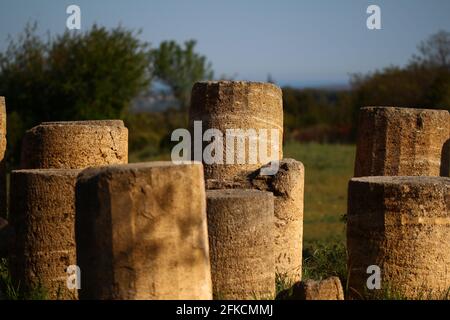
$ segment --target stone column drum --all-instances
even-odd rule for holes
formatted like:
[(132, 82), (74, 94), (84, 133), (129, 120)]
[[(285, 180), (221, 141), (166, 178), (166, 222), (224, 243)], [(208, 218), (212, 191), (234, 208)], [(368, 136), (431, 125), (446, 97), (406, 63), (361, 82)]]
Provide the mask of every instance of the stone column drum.
[[(282, 93), (281, 88), (269, 83), (233, 81), (219, 81), (217, 82), (199, 82), (194, 85), (192, 90), (191, 105), (189, 116), (189, 124), (192, 137), (196, 136), (195, 121), (201, 121), (203, 132), (209, 129), (218, 129), (223, 135), (223, 164), (212, 164), (204, 163), (205, 173), (205, 179), (234, 180), (245, 177), (246, 174), (256, 170), (271, 160), (282, 160), (282, 152), (283, 122)], [(278, 131), (278, 139), (273, 144), (271, 132), (272, 128)], [(234, 132), (238, 139), (227, 133), (227, 129), (241, 129), (241, 132)], [(242, 159), (237, 156), (238, 149), (245, 150), (242, 154)], [(227, 137), (234, 141), (234, 145), (227, 144)], [(252, 139), (248, 137), (252, 129), (255, 134)], [(191, 146), (192, 150), (196, 149), (195, 142)], [(264, 159), (264, 155), (270, 156), (270, 160)], [(246, 143), (240, 148), (238, 142)], [(204, 142), (203, 147), (211, 143)], [(230, 157), (228, 161), (225, 153)], [(270, 153), (273, 148), (274, 154)], [(265, 150), (264, 154), (260, 150)]]
[(245, 188), (272, 192), (274, 196), (274, 221), (275, 225), (274, 234), (274, 256), (277, 273), (287, 280), (294, 282), (300, 281), (302, 272), (302, 253), (304, 198), (304, 179), (305, 171), (302, 163), (293, 159), (285, 158), (279, 162), (279, 171), (274, 175), (260, 175), (260, 168), (247, 176), (246, 180), (232, 182), (209, 179), (206, 186), (208, 190), (221, 189), (243, 189)]
[(80, 299), (212, 299), (212, 292), (206, 215), (206, 203), (203, 170), (201, 163), (185, 165), (175, 165), (170, 162), (150, 162), (85, 169), (80, 175), (76, 189), (76, 227), (77, 261), (82, 273), (81, 282)]
[(128, 162), (128, 130), (121, 120), (98, 120), (96, 121), (78, 121), (56, 122), (45, 122), (27, 131), (23, 139), (21, 161), (21, 168), (60, 168), (79, 169), (91, 166), (97, 166), (113, 164), (123, 164)]
[(11, 173), (11, 190), (10, 221), (15, 230), (16, 236), (13, 250), (10, 256), (10, 263), (12, 275), (15, 282), (20, 284), (20, 288), (27, 291), (41, 287), (48, 298), (53, 299), (76, 299), (77, 295), (76, 290), (69, 290), (66, 285), (68, 275), (65, 268), (76, 263), (74, 226), (75, 216), (75, 188), (76, 180), (79, 170), (56, 169), (35, 169), (31, 170), (16, 170)]
[[(347, 222), (347, 240), (350, 295), (359, 299), (364, 295), (374, 296), (387, 292), (411, 299), (440, 298), (450, 287), (450, 178), (440, 177), (366, 177), (350, 179), (349, 187), (349, 196)], [(367, 268), (372, 265), (379, 266), (381, 273), (381, 290), (368, 290), (365, 285), (368, 278)]]
[(355, 176), (449, 176), (450, 113), (446, 110), (438, 110), (384, 107), (367, 107), (360, 109), (355, 167)]
[(211, 267), (214, 297), (220, 299), (232, 300), (273, 298), (275, 294), (274, 238), (273, 227), (274, 222), (273, 211), (273, 195), (269, 192), (245, 189), (231, 189), (227, 190), (211, 190), (207, 192), (208, 229), (210, 247)]
[(304, 197), (304, 179), (305, 171), (302, 163), (293, 159), (286, 159), (280, 160), (279, 171), (273, 176), (258, 175), (251, 177), (251, 183), (254, 189), (273, 192), (274, 196), (274, 208), (275, 224), (274, 237), (275, 243), (274, 252), (276, 268), (276, 272), (287, 280), (295, 282), (301, 280), (302, 270), (302, 256)]

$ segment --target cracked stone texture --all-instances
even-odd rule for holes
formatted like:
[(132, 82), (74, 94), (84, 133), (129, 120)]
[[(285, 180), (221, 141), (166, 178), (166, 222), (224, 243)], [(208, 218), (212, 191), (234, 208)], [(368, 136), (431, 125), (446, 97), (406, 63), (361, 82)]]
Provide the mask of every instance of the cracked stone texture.
[(169, 162), (150, 162), (85, 169), (80, 175), (76, 189), (76, 226), (77, 260), (82, 272), (80, 299), (212, 299), (212, 292), (206, 214), (206, 200), (202, 163), (183, 165), (176, 165)]
[[(283, 158), (282, 150), (283, 122), (282, 92), (280, 88), (270, 83), (234, 81), (196, 82), (192, 88), (191, 103), (189, 114), (189, 124), (192, 138), (194, 137), (193, 126), (194, 121), (202, 121), (203, 131), (214, 128), (220, 130), (224, 136), (224, 154), (228, 147), (231, 151), (231, 146), (226, 143), (226, 129), (254, 129), (258, 135), (260, 129), (268, 129), (268, 140), (260, 136), (255, 139), (267, 147), (266, 155), (271, 155), (270, 151), (272, 145), (270, 137), (270, 129), (277, 129), (279, 133), (278, 150), (269, 161), (261, 161), (257, 147), (251, 154), (255, 156), (254, 163), (250, 163), (249, 152), (249, 139), (245, 137), (245, 164), (238, 164), (236, 153), (234, 155), (234, 164), (226, 163), (226, 156), (223, 157), (224, 164), (204, 164), (205, 179), (233, 180), (245, 177), (245, 175), (257, 169), (271, 160), (279, 160)], [(234, 151), (238, 149), (237, 138), (234, 144)], [(203, 142), (203, 148), (211, 143)]]
[(21, 161), (21, 168), (52, 168), (81, 169), (92, 166), (99, 166), (113, 164), (123, 164), (128, 162), (128, 130), (121, 120), (98, 120), (96, 121), (78, 121), (56, 122), (45, 122), (27, 131), (23, 139)]
[(368, 266), (375, 265), (381, 267), (382, 290), (388, 289), (413, 299), (423, 294), (437, 295), (450, 287), (450, 178), (442, 177), (366, 177), (350, 179), (349, 192), (347, 223), (347, 241), (350, 292), (355, 298), (360, 298), (362, 294), (375, 295), (377, 290), (366, 290), (366, 282), (369, 276), (366, 272)]
[(6, 182), (6, 169), (5, 154), (7, 142), (6, 135), (7, 126), (6, 119), (6, 113), (5, 98), (0, 95), (0, 216), (6, 216), (7, 210), (7, 202), (6, 197), (7, 199)]
[(236, 300), (273, 298), (275, 293), (275, 262), (273, 258), (274, 250), (274, 218), (273, 214), (274, 200), (272, 193), (255, 190), (243, 189), (229, 189), (225, 190), (211, 190), (207, 191), (208, 230), (210, 247), (211, 269), (214, 295), (215, 299)]
[(289, 297), (289, 300), (344, 300), (344, 294), (342, 285), (340, 279), (337, 277), (330, 277), (323, 280), (318, 281), (312, 280), (308, 280), (296, 283), (293, 287), (293, 291), (292, 296)]
[(260, 175), (260, 169), (256, 170), (240, 181), (227, 181), (211, 179), (206, 180), (206, 188), (210, 190), (215, 189), (253, 189), (272, 192), (274, 196), (274, 210), (275, 222), (274, 244), (275, 244), (274, 253), (277, 273), (283, 274), (288, 277), (293, 281), (300, 281), (302, 270), (302, 248), (303, 226), (304, 198), (304, 180), (305, 170), (302, 163), (293, 159), (286, 158), (280, 161), (278, 172), (272, 176), (266, 176)]
[(27, 289), (35, 287), (40, 283), (48, 293), (49, 299), (77, 299), (77, 290), (69, 290), (66, 285), (67, 276), (66, 269), (69, 265), (76, 265), (74, 223), (75, 225), (75, 189), (76, 179), (80, 170), (60, 169), (35, 169), (33, 170), (14, 170), (11, 174), (11, 188), (10, 221), (16, 233), (13, 249), (10, 254), (10, 263), (13, 279)]
[(359, 115), (357, 147), (354, 176), (449, 176), (450, 150), (450, 113), (446, 110), (437, 110), (385, 107), (367, 107), (360, 109)]

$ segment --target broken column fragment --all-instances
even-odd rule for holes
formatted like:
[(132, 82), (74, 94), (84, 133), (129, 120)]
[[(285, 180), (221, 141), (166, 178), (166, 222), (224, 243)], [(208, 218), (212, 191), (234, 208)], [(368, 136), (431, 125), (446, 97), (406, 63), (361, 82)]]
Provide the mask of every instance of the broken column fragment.
[(206, 206), (203, 170), (201, 163), (185, 165), (175, 165), (170, 162), (150, 162), (85, 169), (79, 176), (76, 191), (76, 226), (77, 260), (82, 273), (80, 299), (212, 299), (212, 291), (206, 216)]
[(449, 169), (450, 113), (446, 110), (438, 110), (403, 108), (386, 107), (366, 107), (360, 109), (358, 128), (357, 148), (355, 164), (355, 176), (448, 176)]
[(32, 170), (16, 170), (11, 173), (11, 184), (10, 222), (16, 234), (13, 250), (10, 254), (10, 263), (12, 276), (15, 282), (20, 284), (20, 289), (28, 291), (40, 288), (44, 291), (46, 296), (51, 299), (76, 299), (77, 291), (68, 289), (66, 284), (68, 275), (66, 271), (67, 267), (76, 263), (74, 225), (75, 217), (75, 188), (76, 180), (79, 170), (57, 169), (34, 169)]
[[(283, 159), (282, 144), (283, 122), (282, 93), (280, 88), (269, 83), (262, 83), (235, 81), (221, 81), (217, 82), (200, 82), (195, 84), (192, 90), (190, 114), (190, 124), (191, 136), (196, 134), (195, 121), (201, 121), (202, 131), (218, 129), (223, 135), (224, 145), (223, 163), (210, 163), (204, 158), (205, 177), (207, 189), (224, 189), (247, 188), (273, 192), (275, 197), (274, 211), (275, 217), (275, 243), (274, 258), (276, 262), (276, 271), (282, 276), (288, 276), (291, 281), (299, 281), (301, 277), (302, 253), (304, 169), (303, 163), (290, 159)], [(246, 156), (244, 162), (239, 162), (236, 154), (239, 143), (232, 147), (226, 145), (226, 131), (240, 129), (245, 142), (240, 148), (244, 150)], [(277, 140), (263, 139), (266, 143), (266, 148), (251, 148), (251, 140), (248, 136), (249, 132), (259, 133), (261, 129), (280, 132)], [(261, 151), (267, 151), (262, 153), (273, 154), (269, 151), (277, 151), (270, 160), (262, 161)], [(271, 166), (275, 171), (269, 172), (267, 165), (269, 161), (279, 166)], [(206, 155), (211, 142), (207, 141), (203, 145)], [(226, 161), (227, 156), (235, 160), (232, 164)], [(255, 140), (261, 141), (261, 136), (257, 136)], [(250, 162), (255, 159), (259, 161)], [(195, 145), (190, 146), (194, 149)]]
[(277, 297), (278, 300), (344, 300), (344, 291), (340, 279), (334, 276), (322, 280), (318, 280), (318, 281), (310, 279), (295, 283), (291, 288), (281, 291)]
[(216, 189), (225, 189), (246, 188), (272, 192), (274, 196), (274, 222), (275, 226), (274, 233), (274, 256), (277, 272), (280, 276), (289, 278), (289, 280), (295, 282), (301, 280), (302, 266), (303, 213), (304, 205), (304, 167), (302, 163), (293, 159), (283, 159), (279, 164), (279, 171), (274, 175), (261, 175), (260, 169), (248, 175), (246, 179), (239, 181), (230, 182), (211, 179), (207, 180), (207, 189), (211, 190)]
[[(349, 293), (356, 298), (390, 292), (412, 299), (423, 298), (437, 298), (450, 287), (450, 178), (440, 177), (365, 177), (351, 179), (349, 186), (349, 193), (347, 223), (347, 241), (349, 277)], [(380, 267), (381, 276), (381, 289), (367, 288), (367, 280), (375, 271), (367, 272), (369, 266)]]
[(274, 201), (272, 193), (246, 189), (231, 189), (227, 190), (213, 190), (207, 191), (208, 230), (210, 247), (211, 269), (214, 295), (216, 299), (234, 300), (251, 299), (262, 299), (273, 298), (275, 293), (274, 237), (273, 228), (274, 221), (273, 212)]
[(121, 120), (97, 120), (95, 121), (77, 121), (55, 122), (45, 122), (27, 131), (23, 139), (21, 161), (21, 168), (57, 168), (80, 169), (92, 166), (97, 166), (113, 164), (122, 164), (128, 162), (128, 130)]
[(304, 202), (304, 167), (302, 163), (293, 159), (284, 159), (280, 162), (278, 171), (275, 175), (269, 176), (264, 176), (260, 174), (260, 170), (257, 171), (258, 175), (250, 177), (251, 184), (255, 189), (273, 192), (274, 196), (275, 234), (275, 244), (274, 253), (277, 273), (291, 281), (301, 281), (302, 267), (303, 216)]

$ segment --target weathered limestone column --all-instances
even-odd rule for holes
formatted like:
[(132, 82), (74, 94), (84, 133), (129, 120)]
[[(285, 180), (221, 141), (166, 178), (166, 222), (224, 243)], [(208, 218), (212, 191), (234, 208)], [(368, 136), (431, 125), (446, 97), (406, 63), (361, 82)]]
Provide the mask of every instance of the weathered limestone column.
[(227, 190), (213, 190), (207, 191), (208, 230), (210, 247), (211, 269), (214, 295), (216, 299), (256, 299), (273, 298), (275, 294), (275, 266), (273, 256), (274, 252), (273, 215), (274, 206), (272, 193), (246, 189), (231, 189)]
[(175, 165), (170, 162), (151, 162), (86, 169), (79, 175), (76, 191), (76, 228), (77, 260), (82, 272), (80, 299), (212, 299), (212, 292), (206, 214), (206, 203), (203, 170), (201, 163), (185, 165)]
[(257, 175), (249, 180), (255, 189), (273, 192), (274, 196), (275, 234), (275, 245), (274, 250), (276, 269), (277, 273), (287, 278), (292, 281), (300, 281), (302, 273), (302, 257), (303, 225), (304, 199), (304, 177), (305, 171), (302, 163), (293, 159), (283, 159), (280, 163), (279, 171), (274, 176), (265, 176), (261, 175), (259, 170)]
[[(194, 121), (202, 121), (202, 132), (211, 129), (218, 129), (223, 133), (224, 151), (223, 164), (205, 164), (205, 176), (207, 189), (217, 189), (250, 188), (273, 192), (275, 197), (275, 256), (277, 273), (288, 276), (294, 281), (299, 281), (301, 277), (302, 250), (304, 169), (303, 164), (292, 159), (283, 159), (282, 148), (283, 117), (281, 88), (268, 83), (243, 82), (235, 81), (220, 81), (218, 82), (200, 82), (195, 84), (192, 90), (190, 117), (191, 136), (196, 135)], [(261, 161), (261, 148), (251, 149), (250, 139), (246, 135), (253, 129), (258, 134), (260, 129), (278, 130), (279, 134), (278, 140), (265, 139), (267, 150), (278, 146), (277, 155), (273, 159), (279, 161), (280, 166), (277, 173), (265, 176), (261, 175), (261, 168), (266, 165), (268, 161)], [(226, 157), (230, 152), (231, 147), (226, 145), (226, 132), (231, 129), (239, 129), (246, 130), (242, 134), (246, 157), (244, 163), (239, 163), (236, 156), (232, 157), (234, 164), (227, 164)], [(249, 151), (258, 161), (250, 163)], [(239, 145), (235, 142), (234, 149), (234, 156)], [(203, 147), (207, 146), (212, 142), (204, 142)], [(261, 141), (261, 135), (255, 139)]]
[(402, 108), (385, 107), (368, 107), (360, 109), (356, 159), (355, 164), (355, 176), (448, 176), (449, 156), (450, 149), (448, 145), (450, 140), (450, 113), (445, 110), (437, 110)]
[(121, 120), (100, 120), (96, 121), (78, 121), (56, 122), (45, 122), (27, 131), (24, 137), (22, 146), (21, 165), (22, 168), (63, 168), (74, 169), (113, 164), (122, 164), (128, 162), (128, 130)]
[[(214, 82), (198, 82), (193, 86), (189, 119), (191, 134), (194, 138), (196, 132), (195, 121), (201, 121), (203, 132), (209, 129), (219, 129), (223, 135), (223, 164), (212, 164), (204, 163), (205, 179), (234, 180), (245, 177), (246, 174), (256, 170), (270, 161), (282, 159), (283, 116), (282, 99), (282, 92), (280, 88), (272, 84), (268, 83), (233, 81), (222, 81)], [(244, 151), (241, 159), (237, 154), (239, 149)], [(272, 129), (276, 130), (278, 136), (272, 134)], [(203, 147), (211, 143), (204, 142)], [(264, 159), (266, 154), (270, 159)], [(243, 131), (229, 131), (240, 129)], [(196, 147), (194, 142), (192, 150)], [(271, 138), (277, 138), (274, 142)], [(238, 146), (241, 142), (243, 147)], [(228, 160), (225, 154), (229, 156)]]
[(6, 168), (5, 155), (7, 142), (6, 137), (6, 115), (5, 98), (0, 95), (0, 216), (6, 217), (7, 207), (7, 203), (6, 198), (7, 200), (6, 179)]
[(276, 272), (281, 276), (287, 278), (293, 282), (297, 282), (301, 280), (302, 270), (302, 251), (303, 229), (304, 195), (304, 177), (305, 171), (302, 163), (293, 159), (286, 158), (279, 162), (279, 171), (274, 175), (261, 175), (260, 169), (253, 172), (247, 176), (246, 180), (230, 182), (210, 179), (206, 181), (208, 190), (221, 189), (241, 189), (246, 188), (272, 192), (274, 196), (274, 214), (275, 218), (274, 243), (274, 253), (276, 268)]
[[(348, 261), (350, 293), (357, 298), (364, 294), (375, 295), (381, 291), (394, 293), (409, 298), (436, 298), (450, 287), (450, 178), (438, 177), (366, 177), (350, 179), (349, 187), (349, 196), (347, 222), (347, 247), (349, 255)], [(382, 286), (380, 290), (366, 290), (366, 282), (370, 274), (365, 273), (370, 265), (380, 266), (381, 272), (381, 282)]]
[(76, 265), (74, 225), (75, 217), (75, 188), (76, 180), (79, 170), (57, 169), (36, 169), (32, 170), (16, 170), (11, 173), (11, 188), (10, 221), (15, 230), (16, 237), (13, 251), (10, 257), (11, 270), (14, 280), (20, 283), (21, 289), (27, 290), (42, 286), (50, 299), (76, 299), (77, 295), (76, 290), (69, 290), (66, 285), (67, 277), (66, 268), (70, 265)]

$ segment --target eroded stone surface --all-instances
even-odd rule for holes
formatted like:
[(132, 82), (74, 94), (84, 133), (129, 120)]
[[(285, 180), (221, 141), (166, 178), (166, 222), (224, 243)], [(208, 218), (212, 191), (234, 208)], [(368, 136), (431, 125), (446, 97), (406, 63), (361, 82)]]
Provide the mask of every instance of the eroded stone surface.
[(77, 290), (69, 290), (66, 285), (67, 276), (66, 269), (69, 265), (76, 265), (74, 225), (75, 219), (75, 188), (76, 180), (79, 170), (54, 169), (35, 169), (33, 170), (16, 170), (11, 173), (11, 191), (10, 220), (16, 235), (13, 249), (10, 254), (11, 272), (15, 281), (20, 283), (22, 288), (26, 290), (42, 286), (50, 299), (77, 299)]
[(214, 294), (217, 299), (250, 299), (273, 298), (275, 291), (275, 262), (273, 258), (274, 252), (274, 218), (273, 214), (274, 202), (272, 193), (246, 189), (231, 189), (229, 190), (213, 190), (207, 191), (208, 228), (210, 248), (211, 268)]
[[(347, 222), (347, 242), (350, 292), (354, 298), (378, 293), (382, 290), (390, 291), (408, 298), (431, 297), (439, 297), (443, 290), (447, 290), (450, 286), (450, 178), (440, 177), (366, 177), (352, 179), (349, 184), (349, 196)], [(373, 264), (381, 268), (382, 286), (380, 290), (366, 290), (366, 282), (368, 277), (367, 268)]]
[(77, 210), (76, 225), (77, 255), (78, 262), (83, 274), (79, 293), (81, 299), (212, 299), (212, 291), (207, 230), (205, 192), (203, 170), (201, 163), (186, 165), (175, 165), (169, 162), (152, 162), (87, 169), (81, 173), (77, 184), (76, 197)]
[(128, 130), (121, 120), (100, 120), (96, 121), (78, 121), (56, 122), (45, 122), (27, 131), (24, 137), (22, 148), (21, 163), (21, 168), (57, 168), (82, 169), (91, 166), (99, 166), (113, 164), (123, 164), (128, 162)]
[(360, 109), (358, 128), (357, 151), (355, 165), (355, 176), (449, 176), (450, 130), (450, 113), (445, 110), (436, 110), (388, 107), (367, 107)]
[(225, 181), (209, 179), (206, 182), (207, 189), (241, 189), (246, 188), (272, 192), (274, 195), (274, 203), (275, 229), (274, 238), (275, 244), (274, 253), (277, 273), (289, 277), (291, 281), (297, 281), (301, 280), (302, 260), (303, 215), (304, 201), (304, 177), (305, 171), (302, 163), (293, 159), (283, 159), (279, 164), (279, 170), (274, 176), (262, 176), (259, 169), (249, 174), (246, 178), (239, 181)]
[[(192, 91), (191, 106), (189, 116), (191, 135), (194, 136), (193, 127), (194, 121), (202, 121), (203, 133), (208, 129), (219, 129), (224, 136), (224, 151), (230, 154), (231, 145), (227, 145), (225, 136), (227, 129), (240, 129), (245, 130), (244, 135), (250, 129), (254, 129), (257, 135), (260, 129), (268, 129), (268, 135), (265, 140), (260, 134), (256, 142), (262, 144), (261, 148), (257, 148), (251, 153), (255, 158), (255, 163), (250, 163), (248, 137), (245, 146), (245, 163), (239, 164), (237, 154), (238, 145), (236, 141), (234, 147), (235, 154), (232, 158), (235, 164), (228, 164), (225, 155), (223, 159), (224, 164), (205, 164), (205, 179), (231, 180), (240, 179), (265, 164), (269, 161), (261, 161), (261, 150), (266, 150), (266, 155), (271, 155), (270, 151), (273, 144), (270, 139), (270, 129), (277, 129), (279, 133), (278, 142), (278, 149), (271, 159), (282, 160), (283, 115), (282, 102), (282, 93), (280, 88), (269, 83), (234, 81), (211, 81), (209, 82), (199, 82), (194, 85)], [(205, 141), (204, 146), (210, 143)]]
[(344, 294), (342, 285), (338, 277), (331, 277), (326, 279), (318, 281), (312, 280), (308, 280), (296, 283), (293, 287), (293, 291), (292, 296), (288, 299), (297, 300), (344, 300)]

